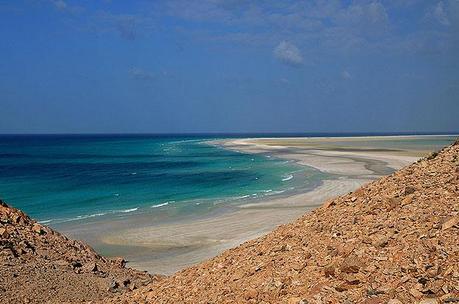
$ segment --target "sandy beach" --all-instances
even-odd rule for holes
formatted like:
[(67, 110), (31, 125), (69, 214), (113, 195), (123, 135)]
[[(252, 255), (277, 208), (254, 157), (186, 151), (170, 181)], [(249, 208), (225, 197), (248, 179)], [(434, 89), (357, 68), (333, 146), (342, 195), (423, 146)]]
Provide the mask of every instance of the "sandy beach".
[(433, 148), (413, 149), (409, 147), (394, 147), (394, 143), (389, 143), (387, 147), (379, 147), (374, 141), (379, 142), (416, 139), (417, 137), (378, 138), (372, 137), (357, 138), (278, 138), (213, 140), (209, 144), (246, 153), (261, 153), (267, 156), (293, 160), (301, 165), (309, 166), (333, 176), (333, 178), (324, 180), (321, 185), (311, 191), (287, 196), (274, 196), (261, 202), (256, 202), (218, 208), (214, 211), (202, 216), (190, 216), (171, 222), (152, 224), (148, 215), (133, 216), (128, 220), (110, 220), (94, 225), (76, 225), (72, 227), (66, 226), (64, 232), (73, 237), (88, 240), (96, 249), (105, 254), (125, 256), (131, 267), (155, 273), (170, 274), (214, 256), (247, 240), (263, 235), (279, 225), (287, 223), (322, 204), (326, 200), (355, 190), (360, 186), (409, 164), (426, 155)]

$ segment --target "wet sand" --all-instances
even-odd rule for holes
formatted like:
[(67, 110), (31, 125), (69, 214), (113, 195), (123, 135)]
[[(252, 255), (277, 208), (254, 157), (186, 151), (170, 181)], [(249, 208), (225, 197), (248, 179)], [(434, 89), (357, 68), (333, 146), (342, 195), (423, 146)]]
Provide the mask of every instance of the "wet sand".
[(327, 199), (353, 191), (363, 184), (390, 173), (415, 161), (426, 154), (427, 150), (409, 150), (386, 148), (374, 148), (364, 147), (365, 141), (362, 137), (360, 147), (342, 145), (344, 138), (339, 138), (340, 144), (330, 147), (328, 143), (336, 143), (338, 139), (314, 139), (312, 144), (308, 138), (275, 139), (240, 139), (218, 140), (209, 143), (229, 149), (250, 153), (262, 153), (272, 157), (294, 160), (299, 164), (310, 166), (332, 175), (332, 179), (326, 180), (318, 187), (309, 192), (286, 196), (280, 196), (260, 202), (223, 207), (205, 215), (188, 217), (172, 222), (153, 224), (147, 215), (130, 217), (123, 221), (108, 221), (92, 225), (74, 227), (64, 231), (71, 236), (88, 240), (98, 250), (105, 254), (125, 256), (129, 262), (129, 266), (154, 273), (170, 274), (214, 256), (245, 241), (263, 235), (277, 226), (291, 221), (308, 211), (319, 206)]

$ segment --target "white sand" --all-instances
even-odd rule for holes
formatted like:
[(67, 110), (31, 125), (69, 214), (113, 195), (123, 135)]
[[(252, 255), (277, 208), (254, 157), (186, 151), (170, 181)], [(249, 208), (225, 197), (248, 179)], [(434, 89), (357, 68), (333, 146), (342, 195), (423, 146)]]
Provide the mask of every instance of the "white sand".
[[(99, 241), (104, 245), (117, 246), (132, 246), (135, 250), (128, 251), (126, 255), (131, 267), (146, 270), (153, 273), (169, 274), (214, 256), (247, 240), (263, 235), (277, 226), (291, 221), (318, 206), (328, 199), (353, 191), (363, 184), (417, 160), (418, 157), (405, 156), (394, 153), (379, 152), (375, 153), (325, 150), (317, 150), (312, 147), (287, 146), (283, 139), (269, 139), (278, 143), (268, 145), (253, 139), (238, 139), (234, 140), (214, 141), (213, 143), (230, 149), (252, 153), (266, 153), (277, 157), (294, 160), (301, 164), (311, 166), (324, 172), (341, 175), (338, 179), (325, 180), (322, 185), (310, 192), (237, 206), (218, 214), (169, 223), (133, 226), (132, 228), (105, 233)], [(314, 138), (314, 142), (321, 142)]]

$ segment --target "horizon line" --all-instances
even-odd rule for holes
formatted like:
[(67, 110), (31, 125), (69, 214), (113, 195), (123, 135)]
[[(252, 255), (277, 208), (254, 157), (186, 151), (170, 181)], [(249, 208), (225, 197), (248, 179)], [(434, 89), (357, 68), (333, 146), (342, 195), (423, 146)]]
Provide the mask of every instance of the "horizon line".
[(106, 132), (97, 132), (91, 133), (87, 132), (79, 133), (0, 133), (0, 136), (244, 136), (248, 135), (263, 136), (275, 135), (280, 136), (305, 136), (314, 137), (319, 135), (322, 136), (338, 137), (351, 135), (352, 136), (407, 136), (411, 135), (416, 136), (426, 135), (439, 136), (443, 135), (448, 136), (459, 136), (459, 131), (446, 131), (442, 132), (422, 131), (402, 131), (398, 132), (396, 131), (390, 132), (387, 132), (185, 132), (181, 133), (173, 132), (169, 133), (165, 132)]

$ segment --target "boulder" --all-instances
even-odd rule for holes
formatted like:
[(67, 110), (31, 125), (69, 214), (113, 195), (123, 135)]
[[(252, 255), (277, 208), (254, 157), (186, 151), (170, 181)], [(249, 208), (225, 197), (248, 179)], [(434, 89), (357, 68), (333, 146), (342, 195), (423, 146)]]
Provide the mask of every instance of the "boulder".
[(32, 225), (32, 231), (40, 235), (46, 234), (46, 232), (40, 224), (36, 223)]
[(343, 262), (340, 267), (340, 271), (346, 273), (358, 273), (363, 266), (363, 264), (357, 256), (348, 256)]
[(118, 257), (113, 259), (112, 260), (112, 261), (117, 267), (124, 268), (126, 264), (126, 260), (122, 259), (124, 258)]
[(404, 190), (404, 194), (405, 196), (407, 195), (414, 194), (412, 193), (416, 192), (416, 188), (415, 188), (411, 186), (406, 186)]
[(9, 235), (7, 230), (5, 229), (7, 228), (2, 228), (4, 227), (0, 228), (0, 238), (6, 239), (8, 236)]
[(94, 272), (98, 271), (98, 268), (96, 263), (92, 261), (87, 263), (82, 266), (82, 271), (85, 272)]
[(246, 289), (244, 293), (244, 297), (246, 300), (255, 299), (258, 297), (258, 291), (254, 288), (249, 288), (247, 289)]
[(333, 277), (335, 274), (335, 267), (332, 265), (328, 266), (324, 268), (324, 273), (326, 277)]
[(112, 292), (116, 292), (119, 286), (118, 282), (112, 279), (109, 284), (108, 289), (108, 291)]

